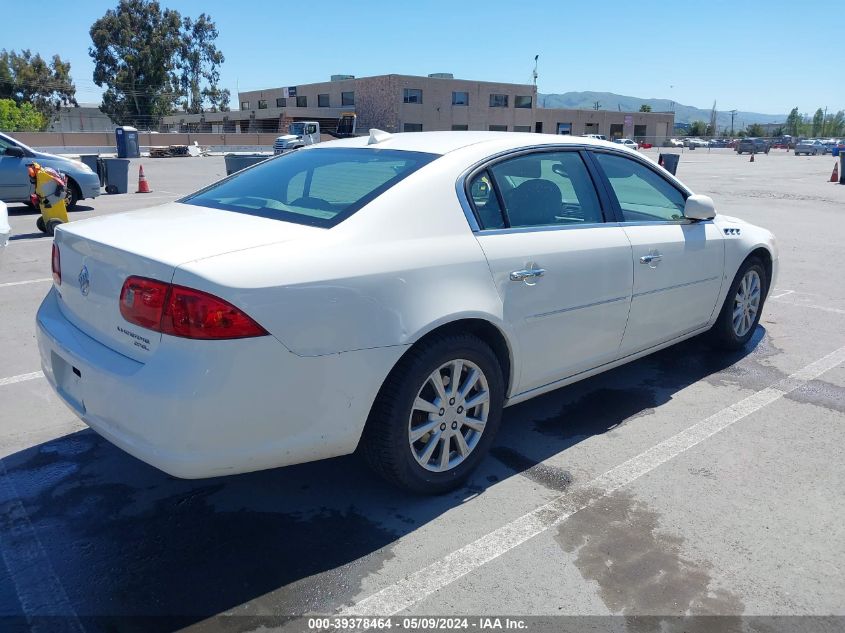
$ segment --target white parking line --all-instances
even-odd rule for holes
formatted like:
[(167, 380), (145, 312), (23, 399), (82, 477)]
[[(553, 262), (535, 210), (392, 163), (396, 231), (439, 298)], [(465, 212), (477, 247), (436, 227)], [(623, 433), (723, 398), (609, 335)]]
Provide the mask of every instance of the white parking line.
[(40, 278), (36, 279), (12, 282), (0, 283), (0, 288), (7, 287), (23, 285), (52, 281), (52, 278)]
[(795, 292), (794, 290), (788, 290), (784, 291), (778, 293), (780, 294), (770, 296), (770, 299), (778, 299), (782, 297), (786, 296)]
[(36, 379), (44, 378), (43, 370), (4, 378), (0, 378), (0, 386), (3, 386)]
[(368, 615), (389, 616), (404, 610), (548, 529), (555, 526), (614, 491), (633, 482), (715, 434), (775, 401), (845, 361), (845, 345), (819, 360), (801, 369), (775, 384), (753, 394), (658, 444), (594, 479), (583, 487), (565, 494), (463, 547), (353, 605), (339, 609), (339, 616)]

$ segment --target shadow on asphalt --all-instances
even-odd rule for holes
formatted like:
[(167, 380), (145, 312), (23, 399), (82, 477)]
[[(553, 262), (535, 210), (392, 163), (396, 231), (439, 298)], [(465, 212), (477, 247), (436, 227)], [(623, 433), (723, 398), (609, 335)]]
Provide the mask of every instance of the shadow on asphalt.
[[(22, 451), (3, 459), (0, 481), (0, 513), (4, 513), (0, 544), (10, 548), (3, 557), (7, 569), (0, 567), (0, 616), (22, 615), (21, 601), (32, 606), (29, 594), (37, 591), (29, 579), (55, 574), (87, 631), (170, 631), (224, 612), (247, 616), (331, 612), (360, 593), (362, 580), (381, 569), (398, 539), (486, 490), (497, 482), (518, 474), (559, 492), (573, 483), (568, 471), (539, 462), (564, 451), (556, 463), (566, 463), (565, 449), (596, 434), (610, 433), (670, 400), (680, 389), (702, 380), (751, 385), (776, 378), (760, 360), (776, 353), (760, 326), (747, 349), (734, 353), (715, 352), (697, 338), (615, 370), (508, 409), (495, 447), (465, 488), (441, 497), (408, 496), (378, 479), (354, 456), (244, 475), (193, 481), (175, 479), (138, 461), (86, 429)], [(40, 564), (49, 559), (34, 577), (27, 566)], [(44, 613), (56, 612), (48, 605), (35, 605)], [(251, 618), (237, 619), (248, 629)]]

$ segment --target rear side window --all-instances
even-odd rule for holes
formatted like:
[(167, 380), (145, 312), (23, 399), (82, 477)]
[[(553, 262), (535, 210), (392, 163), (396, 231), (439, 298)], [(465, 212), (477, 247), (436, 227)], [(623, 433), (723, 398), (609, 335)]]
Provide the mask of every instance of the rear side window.
[(264, 162), (185, 198), (180, 202), (302, 224), (328, 228), (336, 225), (418, 169), (438, 157), (434, 154), (389, 150), (353, 148), (326, 148), (295, 151)]
[[(470, 184), (470, 194), (482, 228), (560, 226), (599, 223), (603, 221), (602, 210), (592, 180), (578, 152), (564, 151), (560, 152), (540, 152), (523, 155), (494, 164), (488, 170), (476, 176)], [(504, 203), (503, 214), (491, 182), (492, 177)]]

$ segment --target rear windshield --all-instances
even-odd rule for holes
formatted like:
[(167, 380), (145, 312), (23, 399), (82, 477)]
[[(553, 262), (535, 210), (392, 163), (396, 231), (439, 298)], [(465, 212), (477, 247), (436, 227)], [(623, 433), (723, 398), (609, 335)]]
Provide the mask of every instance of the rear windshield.
[(264, 162), (184, 198), (180, 202), (313, 226), (329, 228), (341, 222), (400, 181), (439, 156), (435, 154), (391, 150), (353, 148), (316, 148), (292, 152)]

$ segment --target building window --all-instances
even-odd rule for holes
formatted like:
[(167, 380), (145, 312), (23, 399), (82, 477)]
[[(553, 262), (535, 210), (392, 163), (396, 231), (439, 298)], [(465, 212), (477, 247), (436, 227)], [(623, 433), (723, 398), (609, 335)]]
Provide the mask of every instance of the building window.
[(454, 124), (450, 127), (452, 131), (467, 131), (468, 129), (468, 125), (466, 124)]
[(421, 123), (404, 123), (403, 128), (403, 132), (420, 132), (424, 129)]
[(422, 89), (412, 89), (406, 88), (404, 90), (403, 103), (409, 103), (422, 104)]
[(505, 132), (509, 129), (507, 125), (490, 125), (489, 127), (489, 131), (492, 131)]
[(296, 99), (296, 106), (299, 107), (307, 107), (307, 96), (297, 96)]
[(565, 123), (557, 122), (557, 135), (571, 135), (572, 131), (572, 123)]
[(259, 100), (258, 103), (258, 109), (267, 109), (267, 100)]
[(508, 95), (504, 94), (490, 94), (489, 101), (489, 107), (499, 107), (508, 108)]
[(329, 94), (318, 94), (318, 107), (329, 107), (330, 103)]
[(342, 92), (341, 95), (342, 106), (351, 106), (355, 105), (354, 92), (350, 91), (348, 92)]
[(529, 125), (515, 125), (514, 128), (514, 132), (523, 132), (530, 133), (531, 131), (531, 126)]
[(276, 99), (276, 107), (286, 107), (286, 98), (282, 97)]
[(520, 96), (515, 96), (514, 107), (517, 108), (532, 108), (532, 96)]
[(469, 106), (469, 97), (468, 92), (452, 92), (452, 105), (459, 106)]
[(248, 110), (250, 106), (250, 102), (248, 101), (242, 101), (241, 104), (241, 110)]

